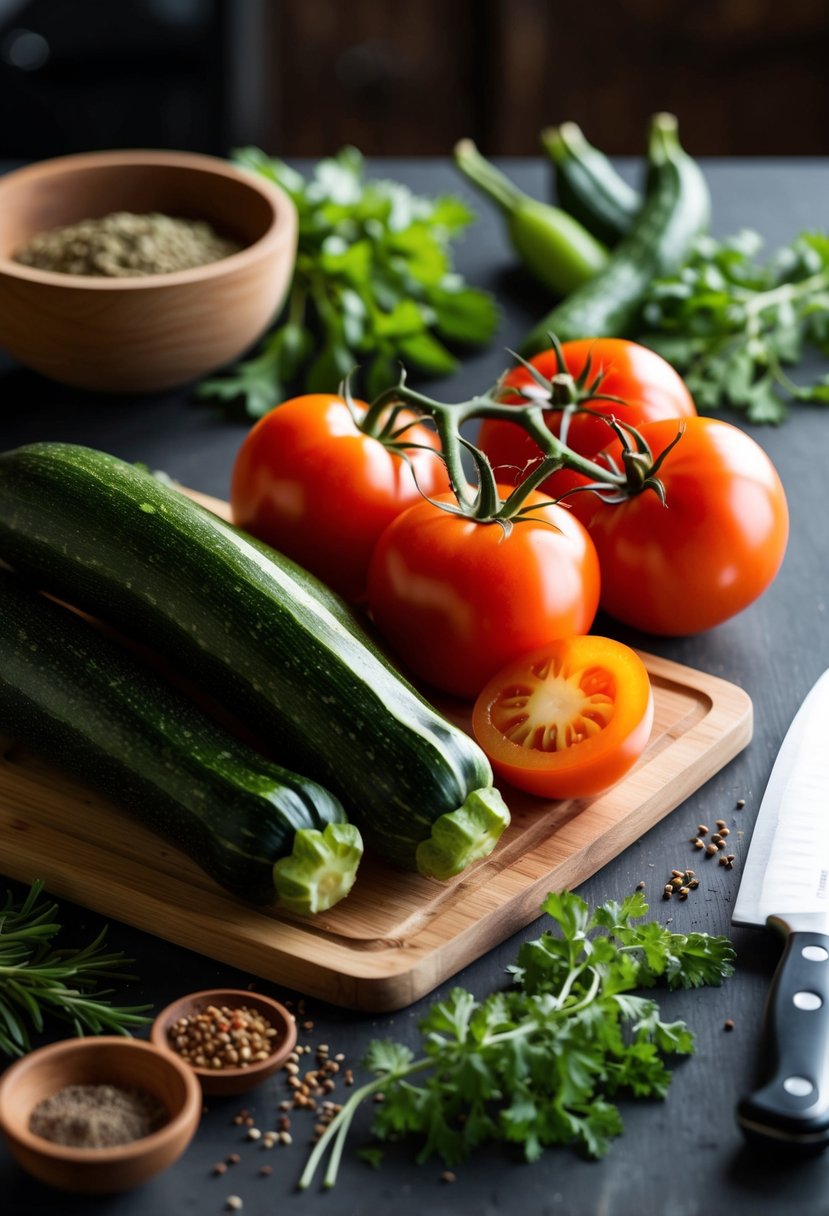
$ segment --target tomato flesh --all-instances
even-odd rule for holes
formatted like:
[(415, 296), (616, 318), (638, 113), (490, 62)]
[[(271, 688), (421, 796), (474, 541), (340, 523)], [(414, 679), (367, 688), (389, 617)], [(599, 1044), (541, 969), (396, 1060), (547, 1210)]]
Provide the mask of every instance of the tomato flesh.
[(635, 651), (611, 639), (595, 636), (578, 636), (551, 643), (506, 665), (490, 680), (477, 699), (473, 711), (473, 731), (497, 775), (522, 790), (542, 797), (558, 799), (594, 796), (613, 785), (627, 773), (644, 750), (651, 733), (654, 712), (652, 691), (647, 670)]

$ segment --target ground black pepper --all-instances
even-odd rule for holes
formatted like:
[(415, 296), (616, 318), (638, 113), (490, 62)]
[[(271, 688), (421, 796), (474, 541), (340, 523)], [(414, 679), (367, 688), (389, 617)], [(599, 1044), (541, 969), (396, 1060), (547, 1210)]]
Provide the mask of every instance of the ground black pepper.
[(167, 1122), (168, 1116), (165, 1107), (157, 1098), (141, 1090), (125, 1089), (110, 1085), (70, 1085), (35, 1105), (28, 1127), (34, 1134), (58, 1144), (82, 1148), (104, 1148), (129, 1143), (142, 1138), (157, 1130)]

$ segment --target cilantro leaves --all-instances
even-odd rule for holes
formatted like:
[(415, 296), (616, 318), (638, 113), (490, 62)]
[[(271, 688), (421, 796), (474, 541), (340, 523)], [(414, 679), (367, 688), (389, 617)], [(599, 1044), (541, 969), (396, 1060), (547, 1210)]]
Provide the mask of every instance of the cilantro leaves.
[(744, 231), (721, 242), (707, 236), (699, 239), (689, 261), (676, 276), (655, 282), (644, 305), (643, 331), (638, 340), (658, 351), (683, 375), (700, 410), (714, 410), (727, 405), (745, 411), (749, 422), (778, 424), (787, 417), (791, 401), (829, 403), (829, 375), (804, 386), (791, 381), (784, 368), (799, 362), (807, 346), (829, 355), (829, 236), (805, 232), (764, 262), (759, 257), (762, 241), (756, 232)]
[(487, 292), (468, 286), (452, 268), (451, 243), (472, 222), (473, 214), (461, 200), (450, 196), (434, 198), (418, 197), (404, 185), (390, 180), (365, 181), (363, 158), (355, 148), (346, 147), (335, 156), (321, 160), (309, 180), (280, 160), (272, 159), (254, 147), (235, 152), (236, 162), (276, 183), (293, 198), (299, 217), (298, 254), (284, 314), (253, 357), (238, 364), (227, 374), (201, 383), (197, 395), (242, 404), (248, 417), (260, 417), (281, 402), (293, 386), (302, 383), (307, 392), (336, 391), (343, 378), (362, 366), (363, 390), (371, 399), (398, 380), (399, 360), (427, 375), (448, 375), (457, 368), (457, 359), (445, 343), (479, 345), (491, 340), (498, 320), (495, 303)]
[[(508, 969), (514, 984), (481, 1000), (459, 986), (431, 1007), (420, 1025), (423, 1055), (417, 1059), (407, 1046), (384, 1040), (371, 1043), (363, 1065), (377, 1077), (355, 1092), (315, 1146), (299, 1184), (307, 1188), (327, 1150), (331, 1151), (324, 1185), (333, 1186), (349, 1127), (360, 1104), (379, 1091), (385, 1095), (371, 1127), (379, 1142), (413, 1134), (419, 1142), (418, 1162), (436, 1154), (446, 1165), (455, 1165), (483, 1142), (517, 1143), (528, 1161), (536, 1160), (547, 1146), (568, 1143), (593, 1158), (601, 1157), (623, 1129), (614, 1098), (623, 1092), (638, 1097), (664, 1097), (671, 1080), (665, 1057), (692, 1053), (694, 1038), (683, 1022), (662, 1022), (657, 1002), (632, 991), (664, 981), (670, 989), (718, 984), (733, 971), (734, 950), (726, 937), (674, 933), (656, 922), (637, 923), (649, 911), (641, 892), (591, 911), (581, 897), (564, 892), (549, 894), (542, 907), (558, 928), (522, 945), (515, 964)], [(370, 1163), (379, 1165), (377, 1147), (371, 1147)]]

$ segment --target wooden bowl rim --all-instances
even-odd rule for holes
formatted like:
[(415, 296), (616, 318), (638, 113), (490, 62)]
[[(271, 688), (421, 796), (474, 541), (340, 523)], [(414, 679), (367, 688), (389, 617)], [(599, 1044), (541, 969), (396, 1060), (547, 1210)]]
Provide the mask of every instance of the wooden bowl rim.
[[(156, 1148), (195, 1127), (200, 1117), (203, 1098), (197, 1079), (183, 1061), (161, 1050), (151, 1041), (115, 1035), (63, 1040), (34, 1050), (11, 1065), (0, 1077), (0, 1125), (5, 1133), (33, 1154), (79, 1165), (108, 1164), (118, 1160), (131, 1160), (152, 1154)], [(100, 1044), (128, 1051), (140, 1050), (160, 1058), (165, 1066), (171, 1066), (184, 1083), (185, 1095), (181, 1108), (160, 1128), (146, 1136), (126, 1144), (97, 1148), (85, 1148), (59, 1144), (41, 1137), (30, 1131), (28, 1125), (15, 1120), (11, 1122), (4, 1114), (4, 1099), (18, 1077), (50, 1056), (67, 1056), (94, 1051)]]
[(0, 274), (26, 281), (77, 291), (133, 291), (203, 282), (231, 274), (293, 242), (297, 226), (296, 208), (288, 195), (277, 185), (220, 159), (203, 154), (149, 149), (129, 149), (74, 154), (48, 159), (15, 169), (0, 176), (0, 201), (8, 183), (15, 185), (26, 179), (60, 177), (79, 169), (130, 165), (187, 169), (233, 180), (257, 194), (271, 206), (271, 219), (267, 229), (257, 240), (237, 252), (202, 266), (173, 272), (131, 277), (84, 276), (32, 268), (0, 254)]
[(167, 1028), (183, 1010), (196, 1006), (203, 1007), (212, 1004), (228, 1004), (234, 1000), (239, 1006), (247, 1002), (260, 1005), (278, 1018), (277, 1030), (284, 1028), (284, 1039), (280, 1047), (263, 1060), (242, 1068), (205, 1069), (189, 1064), (184, 1065), (198, 1078), (207, 1081), (240, 1081), (277, 1070), (292, 1052), (297, 1042), (297, 1028), (295, 1016), (279, 1001), (259, 992), (245, 989), (217, 988), (191, 993), (178, 998), (166, 1006), (154, 1019), (150, 1033), (151, 1041), (156, 1047), (182, 1061), (173, 1048), (168, 1043)]

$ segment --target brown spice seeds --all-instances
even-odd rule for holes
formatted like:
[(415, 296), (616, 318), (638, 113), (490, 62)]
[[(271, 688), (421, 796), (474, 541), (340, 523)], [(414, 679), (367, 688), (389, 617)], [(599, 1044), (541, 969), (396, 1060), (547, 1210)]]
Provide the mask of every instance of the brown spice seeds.
[(215, 1070), (226, 1068), (244, 1068), (267, 1059), (276, 1045), (274, 1040), (278, 1032), (258, 1011), (244, 1007), (233, 1009), (211, 1005), (193, 1016), (181, 1016), (169, 1029), (168, 1033), (173, 1047), (180, 1056), (194, 1067)]

